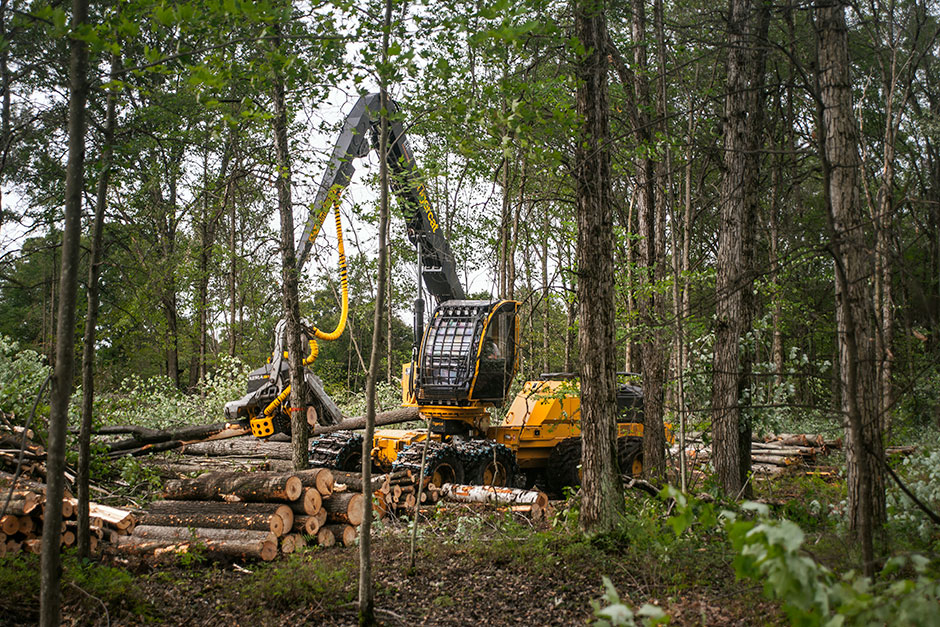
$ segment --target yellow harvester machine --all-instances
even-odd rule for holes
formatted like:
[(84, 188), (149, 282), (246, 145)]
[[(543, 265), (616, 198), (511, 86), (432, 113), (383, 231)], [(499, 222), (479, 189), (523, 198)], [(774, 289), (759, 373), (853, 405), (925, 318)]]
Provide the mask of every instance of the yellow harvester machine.
[[(581, 447), (578, 392), (569, 375), (557, 375), (526, 383), (513, 402), (502, 424), (490, 426), (491, 409), (504, 404), (517, 370), (518, 348), (517, 301), (468, 299), (458, 279), (453, 254), (425, 191), (400, 121), (392, 119), (389, 128), (387, 162), (392, 174), (392, 187), (406, 222), (408, 239), (416, 246), (420, 293), (415, 303), (413, 360), (403, 368), (403, 404), (418, 407), (428, 429), (377, 429), (371, 454), (376, 467), (385, 470), (404, 468), (423, 473), (438, 485), (448, 482), (512, 486), (543, 477), (554, 490), (578, 483)], [(342, 334), (347, 308), (347, 295), (338, 203), (354, 172), (352, 161), (380, 145), (378, 116), (381, 106), (378, 94), (363, 96), (346, 119), (297, 250), (298, 270), (302, 270), (326, 216), (335, 210), (343, 283), (343, 310), (338, 328), (329, 334), (310, 327), (305, 334), (310, 353), (304, 362), (304, 378), (312, 397), (309, 408), (319, 424), (337, 424), (342, 416), (310, 367), (317, 355), (316, 339), (331, 340)], [(225, 406), (226, 417), (248, 424), (258, 438), (289, 430), (289, 375), (285, 350), (285, 325), (283, 321), (275, 329), (275, 346), (270, 361), (250, 374), (247, 395)], [(642, 466), (642, 393), (639, 387), (623, 384), (617, 394), (621, 415), (618, 451), (621, 471), (637, 474)], [(362, 435), (342, 430), (311, 441), (310, 464), (348, 470), (359, 468), (362, 455)], [(425, 289), (436, 304), (429, 320), (425, 322)], [(398, 111), (394, 102), (388, 102), (389, 113)]]

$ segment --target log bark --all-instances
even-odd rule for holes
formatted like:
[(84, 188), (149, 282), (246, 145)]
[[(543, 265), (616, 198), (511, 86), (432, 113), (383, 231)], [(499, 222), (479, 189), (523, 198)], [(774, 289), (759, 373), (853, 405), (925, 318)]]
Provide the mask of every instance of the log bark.
[(184, 553), (193, 550), (204, 551), (209, 557), (218, 558), (259, 559), (263, 561), (272, 561), (277, 555), (277, 544), (273, 543), (254, 540), (228, 540), (199, 538), (198, 542), (193, 542), (190, 536), (185, 539), (157, 539), (134, 536), (116, 537), (113, 544), (118, 550), (141, 554), (154, 554), (163, 551), (178, 553)]
[[(388, 480), (390, 486), (414, 482), (407, 471), (396, 471), (398, 472), (373, 477), (371, 483), (373, 491), (377, 490), (383, 487)], [(335, 482), (346, 485), (350, 491), (363, 492), (363, 483), (361, 473), (332, 470), (332, 472)]]
[(295, 501), (301, 496), (303, 486), (301, 479), (292, 474), (274, 473), (247, 473), (218, 471), (205, 474), (193, 479), (183, 479), (167, 483), (164, 495), (166, 499), (185, 500), (201, 500), (205, 501), (220, 500), (227, 496), (250, 502)]
[(327, 513), (327, 519), (332, 522), (340, 522), (355, 525), (360, 525), (364, 517), (365, 507), (364, 499), (361, 493), (353, 492), (346, 492), (344, 493), (336, 493), (322, 501), (323, 508)]
[[(376, 414), (375, 421), (375, 426), (383, 426), (418, 420), (419, 418), (417, 407), (405, 407), (389, 411)], [(337, 425), (327, 426), (316, 426), (314, 433), (316, 435), (325, 434), (343, 430), (363, 430), (366, 426), (366, 416), (358, 416), (360, 417), (347, 418)]]
[(34, 493), (26, 493), (29, 495), (22, 498), (15, 498), (10, 500), (5, 509), (5, 513), (21, 516), (29, 514), (39, 507), (39, 499)]
[(170, 527), (190, 527), (238, 529), (269, 532), (279, 537), (284, 534), (283, 518), (275, 514), (231, 514), (220, 516), (213, 516), (193, 514), (148, 514), (145, 521), (148, 525)]
[(140, 525), (135, 529), (134, 537), (150, 539), (172, 539), (186, 541), (190, 541), (194, 539), (205, 540), (232, 541), (255, 541), (277, 545), (277, 538), (274, 534), (267, 531), (257, 531), (238, 529), (201, 528), (193, 527), (167, 527), (148, 525)]
[(328, 524), (323, 529), (332, 534), (336, 542), (341, 544), (346, 547), (349, 547), (354, 545), (358, 536), (356, 529), (353, 525), (347, 524)]
[(272, 442), (258, 439), (251, 436), (225, 440), (214, 440), (198, 442), (187, 445), (183, 451), (183, 454), (214, 457), (219, 456), (232, 456), (266, 458), (286, 460), (291, 459), (291, 444), (287, 442)]
[(441, 489), (441, 493), (444, 499), (457, 502), (474, 503), (493, 503), (507, 505), (537, 504), (544, 509), (548, 503), (548, 497), (544, 492), (492, 486), (477, 486), (446, 483)]
[[(198, 425), (170, 432), (153, 432), (146, 435), (137, 436), (109, 444), (108, 449), (112, 457), (123, 455), (139, 455), (147, 453), (164, 451), (204, 442), (222, 440), (250, 434), (250, 429), (236, 424), (223, 423), (212, 425)], [(152, 430), (144, 430), (145, 433)]]
[(272, 503), (227, 503), (212, 501), (167, 501), (152, 502), (145, 523), (150, 526), (189, 526), (222, 529), (245, 529), (257, 531), (268, 531), (278, 536), (290, 530), (293, 525), (293, 513), (288, 505)]

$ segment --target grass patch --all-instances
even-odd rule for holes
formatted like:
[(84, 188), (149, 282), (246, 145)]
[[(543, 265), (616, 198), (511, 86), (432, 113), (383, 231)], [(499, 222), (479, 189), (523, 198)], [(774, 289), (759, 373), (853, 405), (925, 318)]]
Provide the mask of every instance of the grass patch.
[(344, 557), (337, 561), (338, 554), (326, 556), (315, 550), (291, 554), (288, 558), (260, 566), (244, 582), (243, 592), (246, 597), (259, 599), (267, 608), (274, 610), (294, 609), (303, 606), (320, 606), (327, 610), (353, 601), (357, 592), (358, 572), (354, 560)]
[[(63, 609), (73, 605), (85, 612), (100, 614), (106, 611), (112, 619), (122, 612), (129, 612), (136, 616), (153, 617), (156, 610), (146, 601), (133, 576), (125, 570), (91, 561), (80, 560), (73, 552), (65, 552), (62, 557), (62, 579), (61, 584)], [(0, 557), (0, 588), (5, 592), (0, 598), (0, 615), (10, 617), (11, 622), (31, 622), (38, 617), (40, 587), (40, 559), (38, 555), (20, 553), (15, 555)]]

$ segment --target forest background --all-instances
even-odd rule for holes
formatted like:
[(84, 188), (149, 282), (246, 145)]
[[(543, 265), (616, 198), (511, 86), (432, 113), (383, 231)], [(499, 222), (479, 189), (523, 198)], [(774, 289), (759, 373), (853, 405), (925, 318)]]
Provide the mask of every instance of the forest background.
[[(742, 430), (842, 433), (845, 391), (838, 341), (839, 241), (832, 236), (828, 163), (819, 129), (827, 111), (820, 86), (819, 7), (789, 2), (728, 4), (633, 1), (607, 4), (609, 99), (616, 343), (624, 371), (642, 373), (650, 400), (665, 419), (710, 434), (716, 414), (716, 389), (732, 388)], [(82, 36), (91, 52), (83, 232), (88, 233), (95, 205), (105, 206), (96, 371), (100, 402), (158, 396), (174, 401), (205, 394), (213, 378), (236, 379), (268, 356), (272, 326), (280, 318), (271, 75), (282, 71), (287, 87), (296, 215), (305, 216), (337, 125), (359, 91), (375, 89), (381, 6), (339, 2), (314, 4), (226, 2), (95, 4)], [(465, 277), (477, 294), (522, 301), (521, 381), (547, 371), (578, 370), (575, 157), (578, 145), (574, 62), (584, 52), (572, 34), (572, 8), (565, 2), (397, 3), (390, 59), (382, 70), (400, 107), (432, 198)], [(848, 7), (847, 34), (862, 220), (853, 232), (860, 242), (872, 316), (872, 395), (884, 441), (936, 444), (940, 409), (940, 161), (937, 154), (937, 9), (927, 2), (871, 2)], [(55, 359), (58, 269), (65, 192), (68, 43), (67, 11), (55, 3), (10, 1), (0, 7), (2, 109), (0, 113), (0, 330), (9, 379), (9, 411), (28, 413), (37, 372)], [(317, 372), (337, 394), (363, 389), (375, 298), (377, 207), (353, 190), (342, 205), (351, 232), (349, 335), (321, 349)], [(415, 292), (414, 257), (399, 215), (393, 215), (383, 370), (391, 383), (410, 354), (409, 308)], [(303, 317), (328, 328), (338, 314), (338, 283), (325, 237), (303, 283)], [(292, 45), (273, 50), (267, 45), (274, 27)], [(109, 96), (115, 104), (111, 141), (106, 141)], [(158, 419), (192, 421), (193, 416), (165, 411)], [(82, 336), (81, 304), (74, 336)], [(110, 183), (96, 188), (106, 167)]]

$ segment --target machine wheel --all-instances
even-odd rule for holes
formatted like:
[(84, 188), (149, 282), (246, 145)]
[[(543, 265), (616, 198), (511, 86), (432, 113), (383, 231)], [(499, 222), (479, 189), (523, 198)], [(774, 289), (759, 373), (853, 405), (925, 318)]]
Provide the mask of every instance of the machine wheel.
[(339, 431), (319, 437), (312, 441), (310, 447), (309, 463), (311, 467), (324, 467), (347, 471), (357, 471), (361, 469), (362, 455), (362, 444), (363, 438), (360, 434), (349, 431)]
[(410, 469), (416, 477), (420, 472), (422, 451), (428, 445), (427, 457), (425, 463), (424, 476), (429, 482), (441, 487), (445, 483), (464, 483), (465, 469), (457, 449), (452, 445), (432, 441), (414, 443), (399, 453), (392, 471), (404, 468)]
[(635, 477), (639, 477), (642, 473), (643, 467), (642, 440), (630, 437), (620, 437), (617, 442), (618, 448), (618, 462), (621, 474)]
[(580, 486), (580, 470), (582, 445), (580, 438), (568, 438), (559, 443), (551, 452), (546, 470), (546, 476), (551, 490), (561, 495), (565, 487)]
[(518, 466), (514, 452), (504, 445), (487, 441), (481, 441), (460, 445), (458, 449), (465, 460), (466, 472), (466, 477), (471, 484), (478, 485), (503, 486), (512, 486), (519, 471)]

